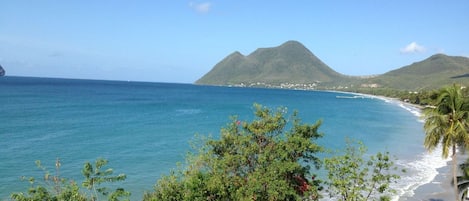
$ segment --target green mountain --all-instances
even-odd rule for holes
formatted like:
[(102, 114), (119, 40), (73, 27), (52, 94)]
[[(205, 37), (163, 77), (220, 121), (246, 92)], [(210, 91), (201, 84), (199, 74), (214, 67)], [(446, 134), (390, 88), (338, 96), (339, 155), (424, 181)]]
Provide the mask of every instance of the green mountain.
[(385, 87), (389, 88), (414, 90), (419, 89), (432, 89), (439, 88), (442, 86), (457, 83), (465, 86), (469, 86), (469, 58), (457, 56), (449, 56), (442, 54), (436, 54), (422, 61), (413, 63), (413, 64), (394, 70), (388, 72), (379, 76), (367, 79), (366, 83), (373, 83), (381, 87)]
[(380, 75), (372, 76), (348, 76), (338, 73), (324, 63), (305, 47), (300, 43), (296, 41), (289, 41), (277, 47), (267, 48), (260, 48), (249, 55), (245, 56), (238, 52), (232, 53), (217, 64), (206, 74), (196, 82), (196, 84), (215, 85), (253, 86), (270, 87), (317, 89), (350, 90), (364, 88), (383, 88), (405, 90), (434, 89), (455, 83), (461, 84), (465, 86), (469, 86), (469, 57), (449, 56), (441, 54), (434, 55), (424, 60)]
[(340, 79), (345, 79), (346, 76), (339, 74), (324, 63), (300, 43), (295, 41), (289, 41), (279, 46), (271, 48), (260, 48), (249, 55), (245, 56), (238, 52), (234, 52), (215, 65), (215, 67), (196, 82), (196, 84), (217, 85), (234, 85), (258, 83), (277, 85), (283, 83), (312, 84), (310, 83), (331, 82)]

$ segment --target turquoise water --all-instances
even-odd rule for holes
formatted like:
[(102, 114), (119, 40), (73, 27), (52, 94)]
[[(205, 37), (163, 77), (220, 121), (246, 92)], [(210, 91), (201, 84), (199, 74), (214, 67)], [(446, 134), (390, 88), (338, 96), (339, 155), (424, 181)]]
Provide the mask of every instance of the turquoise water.
[(241, 119), (250, 120), (253, 116), (253, 103), (259, 103), (272, 108), (286, 106), (290, 112), (298, 109), (300, 118), (305, 122), (313, 123), (320, 119), (324, 120), (320, 130), (326, 136), (319, 142), (324, 146), (331, 149), (342, 148), (346, 137), (362, 140), (372, 153), (387, 150), (398, 157), (397, 163), (408, 170), (409, 174), (404, 176), (398, 186), (403, 197), (410, 196), (417, 186), (430, 181), (435, 176), (437, 168), (446, 164), (439, 157), (438, 153), (430, 155), (426, 153), (422, 145), (423, 137), (422, 123), (417, 119), (418, 111), (397, 102), (370, 97), (322, 91), (303, 91), (272, 89), (215, 87), (184, 84), (104, 81), (37, 78), (15, 77), (0, 77), (0, 199), (6, 199), (13, 191), (25, 191), (28, 183), (20, 181), (20, 176), (29, 176), (42, 177), (42, 172), (35, 167), (34, 161), (39, 160), (53, 172), (56, 158), (60, 158), (62, 164), (61, 175), (81, 182), (80, 171), (84, 162), (103, 157), (110, 161), (109, 165), (118, 173), (125, 173), (129, 178), (121, 185), (133, 193), (133, 199), (139, 199), (145, 190), (150, 191), (160, 175), (169, 173), (171, 169), (176, 167), (176, 163), (184, 160), (184, 155), (189, 149), (189, 142), (196, 134), (217, 136), (220, 128), (227, 124), (230, 116), (237, 115)]

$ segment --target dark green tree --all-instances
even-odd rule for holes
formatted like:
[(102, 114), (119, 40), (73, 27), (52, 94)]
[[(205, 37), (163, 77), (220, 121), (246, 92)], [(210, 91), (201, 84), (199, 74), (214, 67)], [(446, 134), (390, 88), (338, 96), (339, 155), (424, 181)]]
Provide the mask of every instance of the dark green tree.
[(227, 127), (221, 129), (220, 139), (214, 139), (210, 138), (203, 140), (203, 145), (197, 154), (188, 157), (188, 164), (182, 169), (160, 179), (156, 185), (154, 192), (145, 194), (144, 200), (297, 200), (306, 199), (317, 200), (319, 195), (320, 181), (310, 174), (311, 170), (310, 164), (319, 169), (321, 161), (315, 154), (324, 151), (322, 147), (315, 143), (315, 140), (323, 136), (318, 131), (321, 122), (319, 121), (314, 124), (302, 124), (295, 111), (289, 120), (284, 117), (286, 112), (282, 107), (274, 111), (259, 105), (255, 105), (255, 119), (251, 122), (243, 122), (234, 117)]
[(423, 118), (425, 119), (424, 128), (426, 134), (424, 142), (425, 147), (430, 151), (432, 151), (441, 145), (442, 151), (442, 157), (446, 158), (451, 155), (452, 161), (453, 182), (454, 188), (454, 194), (456, 198), (458, 194), (457, 181), (457, 149), (465, 150), (469, 144), (469, 136), (468, 134), (469, 124), (468, 120), (469, 116), (469, 103), (466, 97), (464, 96), (460, 86), (456, 85), (442, 88), (439, 92), (434, 107), (429, 107), (424, 110)]
[(348, 140), (346, 145), (345, 150), (339, 152), (344, 154), (342, 155), (335, 156), (325, 159), (325, 168), (328, 172), (328, 181), (325, 182), (328, 186), (327, 190), (332, 198), (343, 201), (355, 201), (378, 200), (390, 200), (395, 191), (390, 185), (391, 183), (396, 182), (399, 177), (397, 174), (397, 168), (394, 164), (393, 161), (388, 152), (383, 153), (379, 152), (375, 155), (370, 156), (369, 160), (363, 159), (367, 149), (361, 142), (358, 142), (358, 147), (354, 146), (352, 141)]

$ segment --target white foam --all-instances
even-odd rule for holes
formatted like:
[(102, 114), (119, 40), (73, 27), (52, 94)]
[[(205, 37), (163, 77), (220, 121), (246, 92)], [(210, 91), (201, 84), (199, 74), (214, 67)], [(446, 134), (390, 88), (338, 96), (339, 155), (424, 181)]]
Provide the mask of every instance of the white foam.
[(413, 107), (407, 104), (399, 103), (399, 105), (402, 109), (403, 108), (408, 111), (415, 115), (417, 117), (421, 117), (422, 113), (421, 115), (421, 109), (417, 108), (418, 107)]
[(420, 118), (422, 114), (421, 109), (417, 107), (412, 105), (412, 104), (405, 103), (401, 101), (400, 100), (383, 97), (378, 97), (376, 98), (384, 101), (386, 101), (384, 102), (395, 104), (402, 108), (411, 113), (415, 116), (419, 118)]
[[(399, 183), (393, 184), (393, 188), (398, 191), (398, 195), (392, 199), (397, 201), (401, 197), (412, 197), (414, 194), (414, 192), (418, 187), (428, 183), (431, 183), (438, 174), (438, 169), (446, 166), (450, 159), (442, 159), (442, 153), (441, 146), (439, 146), (432, 152), (425, 152), (419, 155), (418, 155), (416, 159), (410, 159), (410, 161), (400, 160), (396, 161), (396, 165), (406, 170), (406, 174), (401, 174), (401, 177), (398, 182)], [(420, 123), (425, 121), (421, 119), (422, 113), (420, 108), (411, 105), (398, 100), (384, 97), (376, 97), (388, 103), (395, 104), (409, 112), (415, 116)]]
[[(430, 153), (426, 152), (419, 155), (416, 160), (399, 160), (394, 163), (400, 168), (398, 169), (405, 169), (406, 173), (398, 173), (401, 177), (397, 183), (392, 183), (391, 188), (397, 190), (397, 195), (392, 198), (393, 201), (398, 201), (402, 197), (412, 197), (416, 189), (424, 184), (431, 183), (438, 174), (437, 169), (444, 167), (450, 159), (443, 159), (441, 156), (441, 147), (438, 147), (434, 152)], [(335, 199), (328, 198), (328, 195), (324, 194), (323, 197), (330, 201), (337, 200)]]
[(412, 161), (406, 161), (400, 160), (396, 162), (397, 165), (405, 169), (407, 173), (402, 175), (398, 182), (393, 186), (398, 192), (398, 196), (392, 200), (398, 200), (401, 196), (409, 197), (413, 196), (416, 189), (420, 186), (429, 183), (431, 183), (438, 174), (437, 169), (446, 166), (448, 161), (451, 159), (444, 159), (441, 157), (442, 155), (441, 147), (437, 147), (432, 153), (425, 152), (418, 156), (416, 160)]
[[(422, 153), (413, 159), (405, 160), (400, 160), (396, 161), (396, 165), (406, 170), (406, 173), (399, 173), (401, 176), (397, 183), (391, 185), (393, 189), (397, 190), (397, 195), (391, 200), (399, 200), (400, 197), (412, 197), (414, 194), (416, 189), (424, 184), (431, 183), (438, 174), (438, 169), (446, 166), (450, 159), (442, 159), (442, 153), (441, 146), (438, 146), (432, 153), (426, 152)], [(404, 109), (414, 115), (419, 122), (423, 123), (425, 121), (421, 119), (422, 113), (421, 109), (419, 108), (395, 99), (379, 96), (368, 95), (364, 94), (358, 94), (350, 93), (348, 94), (360, 95), (366, 98), (374, 98), (379, 99), (388, 103), (394, 104)]]

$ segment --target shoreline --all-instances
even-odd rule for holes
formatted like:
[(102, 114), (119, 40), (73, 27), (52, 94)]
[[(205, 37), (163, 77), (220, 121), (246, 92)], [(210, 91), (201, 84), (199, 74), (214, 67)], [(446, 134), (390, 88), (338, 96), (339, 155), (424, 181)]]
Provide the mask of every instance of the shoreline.
[[(455, 200), (453, 193), (453, 188), (451, 184), (452, 179), (452, 175), (451, 166), (452, 160), (447, 160), (445, 165), (436, 169), (437, 173), (433, 179), (430, 182), (422, 184), (418, 186), (412, 190), (412, 195), (410, 196), (401, 195), (398, 199), (400, 201), (440, 201)], [(398, 98), (393, 98), (382, 96), (369, 95), (365, 94), (365, 96), (373, 97), (387, 101), (393, 102), (397, 103), (397, 104), (420, 118), (420, 115), (423, 108), (421, 105), (417, 105), (399, 100)], [(458, 157), (460, 160), (457, 161), (462, 161), (463, 156), (459, 154)], [(416, 114), (414, 110), (418, 110), (420, 114)]]
[[(452, 178), (451, 166), (452, 160), (447, 160), (445, 165), (436, 169), (437, 173), (433, 179), (427, 183), (422, 184), (413, 189), (408, 189), (412, 192), (409, 196), (404, 195), (400, 195), (397, 198), (398, 201), (440, 201), (455, 200), (453, 193), (453, 188), (451, 184)], [(360, 96), (368, 98), (374, 98), (382, 100), (388, 102), (394, 103), (403, 108), (407, 110), (416, 116), (420, 116), (420, 114), (423, 108), (422, 106), (402, 101), (397, 98), (393, 98), (384, 96), (365, 94), (352, 92), (334, 91), (329, 91), (331, 92), (347, 94), (351, 95)], [(460, 154), (458, 156), (459, 162), (463, 161), (467, 158)]]
[(424, 184), (418, 187), (414, 191), (414, 195), (411, 197), (398, 199), (401, 201), (412, 201), (416, 200), (429, 201), (438, 201), (455, 200), (453, 193), (453, 188), (451, 185), (452, 176), (451, 169), (451, 161), (448, 161), (446, 166), (437, 169), (438, 173), (435, 177), (430, 183)]
[[(437, 169), (438, 173), (434, 179), (429, 183), (420, 186), (414, 190), (414, 195), (406, 200), (410, 200), (436, 201), (457, 200), (453, 193), (454, 191), (452, 184), (452, 160), (448, 160), (445, 166)], [(466, 156), (462, 153), (458, 153), (457, 156), (458, 165), (467, 160), (469, 156)]]

